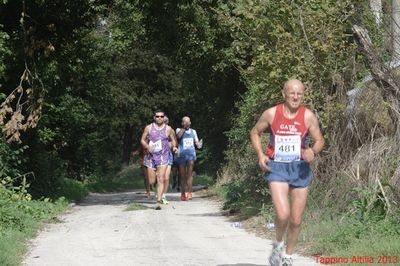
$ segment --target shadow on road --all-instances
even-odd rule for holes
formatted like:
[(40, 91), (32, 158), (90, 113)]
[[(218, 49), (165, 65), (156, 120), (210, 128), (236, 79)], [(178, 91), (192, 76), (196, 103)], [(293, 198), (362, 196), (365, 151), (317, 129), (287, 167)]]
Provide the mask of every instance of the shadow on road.
[[(107, 193), (91, 193), (81, 202), (77, 205), (83, 206), (98, 205), (124, 205), (128, 204), (132, 202), (136, 202), (137, 200), (146, 199), (144, 191), (136, 190), (134, 191), (125, 192)], [(150, 203), (150, 200), (147, 202)]]
[[(137, 189), (137, 190), (121, 192), (107, 193), (90, 193), (83, 201), (78, 204), (80, 206), (103, 205), (126, 205), (134, 202), (142, 204), (155, 204), (155, 192), (152, 192), (152, 197), (149, 199), (146, 197), (144, 189)], [(180, 201), (180, 193), (168, 193), (167, 196), (168, 201), (172, 202), (176, 201)], [(197, 186), (193, 188), (193, 191), (198, 191), (205, 188), (205, 186)]]

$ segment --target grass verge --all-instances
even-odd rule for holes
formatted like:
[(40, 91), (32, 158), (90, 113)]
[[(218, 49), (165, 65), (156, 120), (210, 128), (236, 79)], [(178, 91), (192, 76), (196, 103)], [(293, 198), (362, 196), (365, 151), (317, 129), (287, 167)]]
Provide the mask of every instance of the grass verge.
[(26, 240), (34, 237), (43, 222), (56, 221), (56, 216), (67, 208), (68, 204), (64, 197), (58, 200), (53, 202), (47, 199), (43, 200), (32, 200), (28, 201), (24, 200), (12, 200), (8, 195), (0, 193), (0, 265), (7, 266), (11, 266), (20, 265), (27, 248), (26, 244)]
[(145, 206), (138, 203), (134, 203), (136, 202), (129, 204), (125, 210), (126, 211), (131, 211), (144, 210), (149, 208)]
[[(343, 264), (337, 263), (337, 265), (365, 265), (370, 264), (374, 265), (385, 264), (389, 262), (377, 262), (383, 259), (383, 255), (395, 260), (395, 255), (400, 260), (400, 214), (394, 214), (386, 218), (370, 217), (364, 221), (352, 216), (326, 215), (317, 219), (312, 219), (307, 215), (304, 224), (303, 232), (301, 234), (299, 244), (308, 247), (306, 253), (313, 256), (318, 255), (322, 257), (336, 257), (348, 259), (348, 262)], [(369, 261), (357, 261), (357, 258), (366, 256), (373, 258), (374, 263), (369, 263)]]
[(196, 186), (198, 185), (211, 186), (216, 183), (213, 177), (209, 175), (203, 174), (205, 175), (194, 175), (193, 178), (193, 185)]

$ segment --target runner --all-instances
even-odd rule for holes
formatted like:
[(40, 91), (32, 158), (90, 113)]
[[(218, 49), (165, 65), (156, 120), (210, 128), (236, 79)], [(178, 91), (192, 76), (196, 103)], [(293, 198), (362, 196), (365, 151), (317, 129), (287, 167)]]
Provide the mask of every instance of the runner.
[[(202, 146), (202, 141), (199, 141), (196, 130), (190, 128), (191, 124), (190, 117), (186, 116), (182, 118), (182, 128), (176, 128), (176, 134), (179, 144), (179, 155), (177, 161), (179, 168), (179, 175), (181, 179), (181, 201), (192, 200), (192, 187), (193, 179), (192, 175), (193, 171), (194, 163), (196, 160), (196, 156), (195, 145), (199, 150)], [(186, 195), (185, 191), (189, 191)]]
[[(169, 152), (168, 165), (166, 171), (164, 183), (164, 189), (162, 197), (162, 199), (161, 199), (163, 204), (169, 204), (169, 202), (166, 198), (166, 194), (169, 188), (169, 182), (171, 171), (171, 166), (172, 168), (174, 158), (173, 153), (171, 150), (171, 149), (173, 146), (172, 141), (169, 141), (169, 145), (170, 149)], [(169, 119), (165, 114), (164, 118), (164, 122), (167, 126), (169, 123)], [(173, 135), (173, 136), (175, 139), (175, 143), (177, 143), (176, 141), (176, 137), (173, 129), (171, 128)]]
[(157, 177), (157, 199), (156, 210), (161, 210), (162, 198), (166, 176), (166, 172), (168, 164), (170, 150), (169, 141), (172, 141), (172, 149), (175, 153), (178, 149), (173, 130), (169, 126), (164, 123), (164, 111), (158, 110), (154, 112), (153, 123), (145, 127), (144, 131), (141, 138), (141, 143), (144, 149), (149, 151), (149, 153), (145, 155), (144, 164), (148, 169), (148, 176), (150, 184), (154, 184)]
[(177, 192), (180, 192), (181, 181), (180, 180), (179, 171), (178, 167), (179, 168), (177, 161), (178, 155), (176, 154), (174, 154), (173, 158), (173, 162), (171, 170), (172, 174), (172, 181), (173, 179), (172, 189), (176, 189)]
[(151, 195), (150, 194), (151, 188), (150, 183), (148, 177), (148, 172), (147, 168), (144, 164), (144, 158), (147, 151), (144, 150), (142, 145), (140, 145), (138, 150), (139, 158), (139, 164), (141, 168), (143, 173), (144, 181), (146, 192), (146, 197), (149, 199)]
[[(300, 230), (303, 212), (305, 207), (308, 193), (308, 188), (313, 178), (309, 164), (323, 148), (324, 142), (316, 116), (308, 109), (301, 105), (304, 95), (304, 86), (301, 81), (294, 79), (286, 82), (282, 91), (284, 103), (268, 109), (264, 112), (250, 133), (251, 142), (258, 156), (259, 166), (265, 174), (265, 179), (268, 181), (272, 199), (276, 213), (275, 223), (276, 233), (276, 240), (273, 246), (273, 250), (269, 260), (271, 266), (281, 265), (286, 266), (292, 265), (292, 256)], [(264, 131), (269, 128), (271, 132), (266, 154), (263, 153), (261, 146), (261, 137)], [(286, 254), (282, 256), (284, 245), (284, 236), (287, 232), (287, 241)], [(306, 138), (309, 134), (313, 141), (313, 146), (309, 148)]]

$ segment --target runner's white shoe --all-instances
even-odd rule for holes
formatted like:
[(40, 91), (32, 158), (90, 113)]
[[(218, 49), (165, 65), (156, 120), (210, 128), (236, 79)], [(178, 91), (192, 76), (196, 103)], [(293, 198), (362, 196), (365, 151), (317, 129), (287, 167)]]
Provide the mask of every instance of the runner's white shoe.
[(269, 258), (269, 262), (271, 266), (281, 266), (282, 256), (283, 249), (283, 245), (279, 245), (278, 243), (274, 243), (273, 245), (273, 249), (271, 254)]
[(162, 204), (166, 204), (164, 205), (169, 204), (169, 201), (167, 200), (165, 195), (163, 195), (161, 200)]
[(282, 264), (280, 265), (285, 266), (293, 266), (293, 259), (290, 257), (283, 257), (282, 262)]

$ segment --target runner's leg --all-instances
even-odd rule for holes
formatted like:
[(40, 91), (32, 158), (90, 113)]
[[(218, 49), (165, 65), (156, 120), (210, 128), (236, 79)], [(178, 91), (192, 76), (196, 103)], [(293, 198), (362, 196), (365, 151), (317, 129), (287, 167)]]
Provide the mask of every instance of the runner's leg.
[(144, 180), (145, 187), (146, 191), (146, 194), (149, 198), (150, 194), (150, 184), (148, 176), (147, 166), (146, 168), (143, 164), (141, 167), (143, 172)]
[(167, 193), (169, 188), (169, 182), (171, 171), (171, 165), (168, 165), (165, 173), (164, 185), (164, 189), (163, 194)]
[(290, 188), (291, 204), (290, 220), (289, 222), (287, 242), (286, 254), (291, 255), (293, 254), (295, 245), (297, 241), (301, 228), (302, 217), (306, 204), (308, 193), (308, 187), (304, 188)]
[(154, 184), (156, 180), (156, 169), (148, 167), (147, 168), (147, 173), (149, 186), (154, 185)]
[(158, 165), (156, 174), (157, 178), (157, 201), (161, 201), (162, 195), (164, 191), (164, 183), (167, 166), (168, 165), (162, 165), (164, 166), (159, 166)]
[(179, 165), (179, 175), (180, 181), (181, 193), (185, 193), (186, 189), (187, 178), (186, 173), (186, 166), (184, 165)]
[[(176, 167), (176, 173), (178, 182), (178, 186), (176, 187), (180, 188), (181, 186), (181, 175), (179, 169), (179, 167)], [(178, 191), (179, 193), (179, 190)]]
[(173, 184), (172, 186), (173, 190), (178, 184), (177, 177), (177, 167), (173, 165), (171, 169), (172, 176), (172, 180)]
[(273, 181), (269, 183), (271, 195), (275, 210), (276, 214), (275, 220), (276, 236), (276, 242), (282, 242), (285, 233), (288, 225), (290, 214), (290, 208), (288, 196), (289, 190), (289, 184), (282, 182), (275, 182)]
[(192, 177), (193, 172), (194, 162), (195, 161), (191, 160), (189, 162), (188, 160), (187, 169), (187, 180), (188, 192), (191, 193), (192, 193), (193, 179), (193, 175)]

